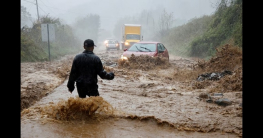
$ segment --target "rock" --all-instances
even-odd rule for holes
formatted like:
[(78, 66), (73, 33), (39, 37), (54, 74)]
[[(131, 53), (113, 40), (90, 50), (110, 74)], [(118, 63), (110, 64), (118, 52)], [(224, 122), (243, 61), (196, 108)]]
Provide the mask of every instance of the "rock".
[(202, 74), (197, 77), (197, 81), (210, 80), (218, 80), (224, 76), (226, 75), (230, 75), (233, 73), (231, 71), (227, 71), (226, 69), (226, 71), (214, 73), (215, 72), (211, 73), (208, 73)]
[(224, 96), (223, 93), (214, 93), (210, 95), (212, 99), (213, 98), (218, 99), (218, 98), (222, 98)]
[(221, 98), (223, 99), (219, 99), (215, 101), (215, 103), (221, 106), (227, 106), (232, 104), (232, 103), (229, 99), (225, 98)]
[(223, 93), (214, 93), (213, 96), (223, 96)]
[(206, 102), (211, 103), (214, 101), (210, 99), (207, 99)]
[(201, 93), (200, 95), (199, 93), (199, 98), (201, 98), (208, 99), (209, 95), (206, 93)]
[(219, 80), (219, 75), (216, 73), (211, 73), (210, 78), (209, 76), (209, 80)]

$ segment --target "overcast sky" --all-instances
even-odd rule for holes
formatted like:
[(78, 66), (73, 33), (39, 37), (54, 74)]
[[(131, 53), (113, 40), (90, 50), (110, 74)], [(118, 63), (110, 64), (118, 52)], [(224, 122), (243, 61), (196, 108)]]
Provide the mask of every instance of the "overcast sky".
[(160, 8), (160, 7), (165, 8), (168, 13), (173, 12), (173, 17), (176, 19), (180, 19), (187, 20), (205, 15), (211, 15), (215, 10), (215, 4), (217, 0), (21, 0), (21, 5), (24, 6), (34, 19), (37, 19), (37, 9), (36, 2), (38, 3), (38, 7), (39, 15), (42, 16), (48, 15), (55, 18), (60, 18), (64, 23), (69, 24), (73, 23), (77, 18), (85, 16), (89, 14), (96, 14), (100, 15), (101, 21), (101, 28), (108, 30), (107, 28), (112, 28), (117, 20), (122, 17), (129, 16), (133, 16), (139, 13), (144, 10), (154, 10)]

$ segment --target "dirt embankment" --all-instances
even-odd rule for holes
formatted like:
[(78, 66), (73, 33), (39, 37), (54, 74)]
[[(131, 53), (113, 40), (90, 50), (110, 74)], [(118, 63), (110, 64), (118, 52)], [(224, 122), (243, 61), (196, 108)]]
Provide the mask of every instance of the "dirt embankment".
[(24, 63), (21, 63), (21, 111), (29, 107), (39, 100), (43, 97), (46, 96), (53, 90), (58, 86), (64, 82), (68, 76), (71, 67), (71, 63), (74, 57), (72, 56), (67, 56), (55, 61), (49, 62)]

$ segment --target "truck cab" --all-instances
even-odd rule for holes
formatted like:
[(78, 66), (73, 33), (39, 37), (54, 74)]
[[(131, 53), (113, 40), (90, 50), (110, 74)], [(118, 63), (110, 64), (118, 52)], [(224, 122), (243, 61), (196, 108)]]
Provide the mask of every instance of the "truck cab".
[(122, 50), (127, 49), (134, 44), (134, 43), (139, 42), (143, 40), (143, 36), (141, 34), (141, 25), (137, 24), (124, 24), (124, 25), (122, 29)]

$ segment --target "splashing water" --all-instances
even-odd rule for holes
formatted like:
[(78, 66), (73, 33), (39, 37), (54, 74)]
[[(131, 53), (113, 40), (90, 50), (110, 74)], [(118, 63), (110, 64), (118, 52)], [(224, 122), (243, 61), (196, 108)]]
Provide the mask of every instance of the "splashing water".
[(93, 115), (96, 113), (109, 115), (113, 114), (114, 109), (113, 108), (110, 104), (101, 97), (100, 96), (94, 97), (92, 96), (88, 98), (80, 98), (78, 97), (74, 98), (72, 97), (70, 98), (66, 101), (63, 100), (54, 105), (50, 105), (42, 107), (40, 110), (42, 115), (48, 115), (48, 117), (51, 117), (58, 120), (75, 120), (84, 119)]

